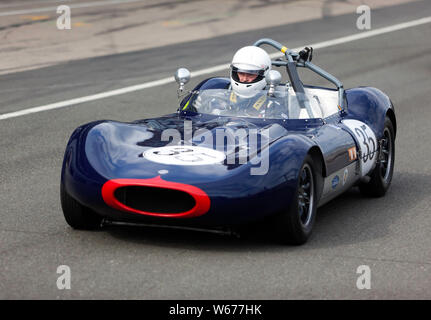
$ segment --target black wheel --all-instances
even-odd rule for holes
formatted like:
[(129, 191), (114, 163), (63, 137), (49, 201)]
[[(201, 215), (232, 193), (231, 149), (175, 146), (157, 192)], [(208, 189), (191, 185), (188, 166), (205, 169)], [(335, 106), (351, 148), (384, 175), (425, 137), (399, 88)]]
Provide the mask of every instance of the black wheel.
[(369, 182), (360, 184), (359, 186), (361, 193), (368, 196), (379, 197), (384, 196), (388, 189), (392, 181), (395, 158), (395, 144), (393, 124), (387, 116), (385, 120), (385, 125), (383, 133), (383, 138), (381, 156), (371, 174)]
[(298, 183), (296, 191), (291, 203), (286, 210), (276, 217), (275, 226), (274, 224), (277, 239), (283, 243), (297, 245), (305, 244), (311, 234), (315, 219), (317, 206), (317, 188), (319, 175), (316, 175), (315, 165), (311, 156), (308, 154), (303, 163), (299, 172)]
[(63, 184), (61, 184), (60, 191), (61, 204), (64, 216), (66, 221), (72, 228), (77, 229), (86, 230), (90, 230), (99, 228), (103, 218), (90, 209), (82, 205), (69, 195), (64, 188)]

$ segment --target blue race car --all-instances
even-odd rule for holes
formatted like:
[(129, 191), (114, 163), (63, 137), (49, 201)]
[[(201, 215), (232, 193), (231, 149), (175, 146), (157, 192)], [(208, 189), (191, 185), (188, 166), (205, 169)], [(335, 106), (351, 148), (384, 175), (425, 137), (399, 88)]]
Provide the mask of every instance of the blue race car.
[[(372, 196), (383, 196), (389, 188), (393, 174), (395, 154), (396, 119), (393, 105), (387, 95), (375, 88), (361, 87), (344, 90), (342, 83), (333, 76), (311, 63), (312, 49), (307, 48), (297, 54), (271, 39), (260, 39), (253, 46), (270, 45), (283, 53), (283, 59), (272, 60), (272, 65), (286, 70), (285, 81), (278, 71), (272, 70), (264, 77), (267, 85), (251, 103), (242, 106), (233, 95), (230, 78), (215, 77), (204, 80), (191, 91), (184, 94), (177, 112), (165, 116), (126, 123), (114, 121), (96, 121), (78, 127), (71, 136), (65, 152), (61, 176), (61, 203), (66, 222), (75, 229), (95, 229), (107, 224), (138, 224), (221, 230), (234, 229), (254, 222), (269, 221), (277, 238), (284, 243), (301, 244), (306, 242), (312, 231), (317, 208), (354, 186), (359, 186), (362, 193)], [(300, 67), (309, 69), (334, 84), (336, 89), (306, 85), (302, 83), (297, 71)], [(182, 67), (176, 74), (180, 96), (191, 75)]]

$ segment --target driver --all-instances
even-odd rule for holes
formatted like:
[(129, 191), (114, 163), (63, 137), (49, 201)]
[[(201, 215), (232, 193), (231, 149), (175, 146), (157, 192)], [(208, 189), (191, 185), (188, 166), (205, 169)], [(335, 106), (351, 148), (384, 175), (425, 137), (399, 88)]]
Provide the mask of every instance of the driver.
[[(194, 106), (199, 110), (203, 104), (209, 106), (211, 114), (227, 114), (242, 115), (254, 117), (264, 117), (271, 114), (277, 114), (279, 110), (277, 108), (280, 104), (276, 101), (269, 99), (266, 91), (264, 91), (266, 84), (265, 76), (271, 71), (271, 59), (265, 50), (255, 46), (247, 46), (238, 50), (233, 57), (230, 69), (230, 90), (222, 94), (223, 96), (217, 98), (214, 92), (208, 97), (202, 98), (206, 95), (199, 95), (194, 102)], [(204, 98), (209, 98), (209, 101), (201, 102)]]
[(255, 46), (247, 46), (238, 50), (233, 57), (231, 65), (230, 79), (232, 91), (230, 95), (231, 106), (247, 113), (258, 114), (265, 111), (263, 107), (266, 101), (267, 97), (266, 93), (262, 91), (266, 86), (266, 82), (265, 77), (271, 69), (271, 59), (265, 50)]

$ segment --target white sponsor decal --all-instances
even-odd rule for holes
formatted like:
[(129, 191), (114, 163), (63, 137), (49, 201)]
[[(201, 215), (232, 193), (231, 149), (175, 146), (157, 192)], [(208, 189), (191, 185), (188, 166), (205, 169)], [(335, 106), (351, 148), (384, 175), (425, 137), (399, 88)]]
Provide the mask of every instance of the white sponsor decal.
[(347, 168), (344, 170), (343, 179), (342, 185), (344, 186), (347, 180), (348, 176), (348, 170)]
[(219, 151), (207, 148), (194, 146), (167, 146), (165, 147), (155, 148), (148, 150), (143, 153), (143, 157), (151, 161), (164, 164), (175, 165), (207, 165), (219, 163), (225, 160), (226, 157), (224, 153)]
[(378, 155), (377, 150), (377, 140), (375, 134), (369, 126), (362, 122), (357, 120), (343, 120), (342, 123), (346, 125), (352, 132), (356, 137), (359, 144), (359, 148), (361, 152), (361, 156), (360, 158), (362, 170), (361, 174), (364, 176), (368, 174), (373, 167)]

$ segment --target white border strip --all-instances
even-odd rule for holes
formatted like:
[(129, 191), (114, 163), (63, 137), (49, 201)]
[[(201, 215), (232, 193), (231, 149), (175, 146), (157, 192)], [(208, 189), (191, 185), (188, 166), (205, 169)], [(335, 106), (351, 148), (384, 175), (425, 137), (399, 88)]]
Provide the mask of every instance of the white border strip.
[[(42, 106), (25, 109), (0, 115), (0, 120), (3, 120), (40, 112), (50, 110), (57, 109), (92, 101), (137, 91), (163, 85), (174, 82), (174, 77), (169, 77), (158, 80), (105, 92), (50, 104)], [(424, 18), (394, 25), (339, 38), (307, 45), (316, 49), (328, 47), (346, 43), (357, 40), (371, 37), (424, 24), (431, 22), (431, 16)], [(216, 66), (192, 72), (192, 76), (199, 76), (221, 71), (228, 69), (228, 64), (222, 64)], [(282, 56), (282, 52), (269, 55), (273, 58)], [(303, 46), (291, 50), (297, 51), (303, 48)]]

